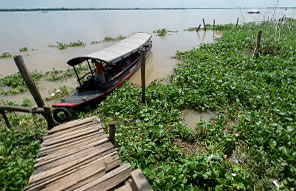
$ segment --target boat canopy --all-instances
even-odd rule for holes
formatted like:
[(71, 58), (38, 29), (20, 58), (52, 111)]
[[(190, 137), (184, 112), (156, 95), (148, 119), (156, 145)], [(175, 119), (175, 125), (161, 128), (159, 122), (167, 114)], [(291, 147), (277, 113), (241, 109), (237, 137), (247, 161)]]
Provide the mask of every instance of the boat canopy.
[(150, 34), (140, 32), (142, 33), (137, 33), (130, 36), (107, 48), (105, 48), (99, 51), (93, 53), (70, 59), (67, 63), (71, 66), (75, 66), (88, 59), (94, 59), (102, 61), (102, 62), (111, 63), (123, 57), (125, 57), (124, 58), (137, 51), (142, 47), (150, 40), (152, 36)]

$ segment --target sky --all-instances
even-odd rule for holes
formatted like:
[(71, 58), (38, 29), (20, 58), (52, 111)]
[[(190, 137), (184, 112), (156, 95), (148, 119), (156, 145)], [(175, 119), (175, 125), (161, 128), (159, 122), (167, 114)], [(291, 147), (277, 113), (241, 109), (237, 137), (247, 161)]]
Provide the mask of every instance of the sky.
[(296, 7), (296, 0), (0, 0), (0, 9), (13, 8), (58, 8), (62, 7), (69, 8), (230, 8), (259, 7), (275, 7), (278, 1), (278, 6), (283, 7)]

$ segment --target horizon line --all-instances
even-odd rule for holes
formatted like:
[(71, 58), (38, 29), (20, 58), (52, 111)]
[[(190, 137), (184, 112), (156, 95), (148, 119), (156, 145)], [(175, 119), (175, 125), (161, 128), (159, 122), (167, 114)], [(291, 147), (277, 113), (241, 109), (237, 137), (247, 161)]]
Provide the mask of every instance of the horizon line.
[(12, 11), (10, 12), (17, 11), (71, 11), (75, 10), (77, 11), (82, 10), (80, 11), (87, 10), (181, 10), (200, 9), (287, 9), (296, 8), (296, 7), (253, 7), (241, 7), (237, 8), (231, 7), (223, 7), (211, 8), (207, 7), (197, 8), (191, 7), (193, 8), (164, 8), (166, 7), (158, 8), (69, 8), (61, 7), (59, 8), (2, 8), (1, 7), (0, 12), (7, 11)]

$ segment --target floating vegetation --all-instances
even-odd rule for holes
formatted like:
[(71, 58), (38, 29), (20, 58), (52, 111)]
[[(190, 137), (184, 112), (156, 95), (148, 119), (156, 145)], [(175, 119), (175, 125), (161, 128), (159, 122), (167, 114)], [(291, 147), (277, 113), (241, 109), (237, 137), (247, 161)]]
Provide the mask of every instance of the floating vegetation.
[(0, 186), (1, 190), (23, 190), (26, 185), (27, 185), (29, 177), (30, 177), (34, 169), (34, 165), (36, 160), (36, 156), (38, 152), (40, 147), (40, 143), (45, 132), (47, 127), (46, 122), (41, 115), (34, 115), (34, 117), (30, 114), (23, 114), (17, 115), (13, 112), (7, 112), (7, 116), (11, 125), (11, 128), (7, 128), (2, 119), (0, 122), (0, 179)]
[(9, 52), (5, 52), (0, 55), (0, 59), (9, 58), (13, 57), (12, 56)]
[[(214, 26), (214, 30), (223, 31), (229, 30), (233, 28), (236, 28), (236, 25), (232, 24), (226, 24), (222, 25), (216, 25)], [(193, 32), (197, 31), (199, 29), (203, 29), (204, 31), (204, 28), (202, 27), (198, 28), (200, 27), (191, 27), (183, 30), (186, 31), (190, 32), (195, 31)], [(208, 30), (212, 30), (213, 29), (213, 25), (207, 24), (206, 23), (206, 27)]]
[(100, 41), (91, 41), (91, 43), (89, 44), (94, 45), (100, 43)]
[[(28, 90), (26, 85), (20, 73), (18, 71), (17, 73), (8, 75), (0, 79), (0, 95), (4, 95), (17, 94), (24, 92), (25, 92)], [(42, 78), (43, 74), (37, 71), (33, 71), (31, 74), (32, 78), (34, 79), (35, 83), (39, 83), (37, 82)]]
[[(167, 84), (153, 82), (146, 88), (146, 104), (141, 104), (141, 90), (137, 89), (126, 83), (124, 87), (115, 91), (92, 112), (99, 115), (106, 127), (109, 120), (118, 120), (118, 131), (116, 135), (117, 146), (121, 160), (130, 162), (133, 168), (142, 168), (143, 172), (155, 190), (275, 190), (279, 188), (286, 190), (291, 190), (295, 189), (296, 133), (295, 125), (296, 121), (296, 83), (295, 79), (296, 35), (296, 23), (294, 19), (284, 24), (262, 23), (257, 25), (253, 23), (246, 24), (236, 28), (229, 26), (222, 27), (225, 31), (222, 37), (215, 43), (202, 45), (189, 51), (176, 53), (181, 60)], [(215, 118), (209, 123), (201, 122), (197, 123), (197, 131), (189, 130), (180, 119), (180, 113), (185, 109), (192, 109), (196, 111), (215, 111)], [(261, 51), (258, 59), (253, 59), (252, 54), (259, 30), (263, 30)], [(276, 56), (265, 53), (267, 49), (271, 52), (275, 52)]]
[(49, 45), (48, 46), (48, 47), (53, 48), (57, 47), (55, 46), (57, 45), (51, 45), (53, 44)]
[(28, 52), (28, 48), (26, 47), (22, 47), (24, 48), (20, 48), (19, 51), (22, 52)]
[(49, 92), (50, 96), (51, 97), (46, 98), (47, 101), (54, 100), (59, 100), (68, 96), (72, 93), (74, 92), (74, 88), (69, 89), (69, 88), (66, 87), (68, 86), (62, 86)]
[(172, 32), (170, 33), (174, 32), (175, 33), (179, 31), (166, 30), (168, 29), (164, 28), (163, 29), (159, 29), (152, 32), (157, 34), (157, 36), (161, 36), (162, 37), (167, 35), (167, 33)]
[(108, 36), (104, 38), (103, 42), (109, 42), (122, 40), (126, 38), (125, 36), (120, 35), (115, 38), (111, 37)]
[(63, 50), (68, 48), (71, 47), (85, 47), (86, 45), (86, 43), (79, 40), (76, 42), (71, 42), (68, 44), (62, 42), (58, 42), (57, 40), (57, 46), (56, 46), (59, 50)]

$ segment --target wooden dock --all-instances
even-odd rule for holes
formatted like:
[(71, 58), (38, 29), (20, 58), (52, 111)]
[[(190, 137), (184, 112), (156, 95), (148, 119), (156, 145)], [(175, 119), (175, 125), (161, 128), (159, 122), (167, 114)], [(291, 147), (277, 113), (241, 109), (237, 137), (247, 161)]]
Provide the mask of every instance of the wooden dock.
[(121, 164), (119, 158), (116, 147), (109, 141), (109, 137), (105, 134), (98, 117), (91, 117), (89, 118), (72, 121), (55, 127), (47, 132), (43, 139), (38, 157), (34, 166), (34, 171), (29, 180), (29, 185), (24, 189), (29, 191), (38, 190), (56, 191), (63, 190), (75, 190), (79, 191), (90, 190), (95, 190), (97, 191), (113, 189), (120, 191), (144, 191), (152, 190), (149, 184), (139, 168), (133, 172), (130, 164)]

